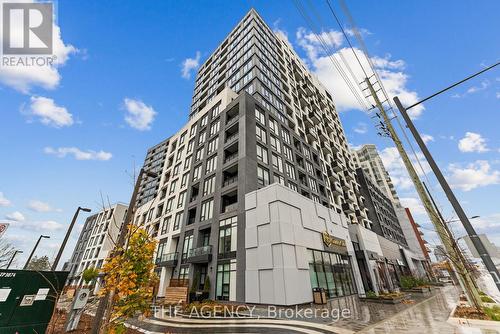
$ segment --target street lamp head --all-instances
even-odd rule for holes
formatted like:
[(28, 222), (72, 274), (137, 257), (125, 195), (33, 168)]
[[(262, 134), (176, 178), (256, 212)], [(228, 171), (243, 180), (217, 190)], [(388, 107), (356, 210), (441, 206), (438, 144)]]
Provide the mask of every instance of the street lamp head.
[(50, 236), (45, 235), (41, 235), (42, 238), (50, 238)]
[(82, 207), (79, 207), (81, 211), (87, 212), (91, 212), (91, 209)]
[(481, 217), (478, 215), (476, 215), (469, 218), (470, 219), (475, 219)]

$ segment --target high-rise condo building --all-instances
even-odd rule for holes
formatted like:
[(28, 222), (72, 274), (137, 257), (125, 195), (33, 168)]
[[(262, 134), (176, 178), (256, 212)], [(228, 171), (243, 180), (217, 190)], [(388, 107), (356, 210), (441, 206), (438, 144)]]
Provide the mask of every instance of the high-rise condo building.
[[(198, 70), (189, 119), (179, 131), (160, 144), (164, 162), (155, 185), (147, 186), (135, 215), (135, 222), (146, 227), (159, 241), (155, 265), (161, 280), (157, 290), (159, 298), (165, 296), (171, 287), (188, 284), (201, 291), (207, 282), (210, 287), (209, 298), (241, 302), (290, 305), (312, 302), (312, 287), (324, 288), (329, 298), (348, 298), (364, 291), (358, 264), (361, 234), (370, 232), (375, 237), (371, 244), (378, 243), (356, 177), (354, 161), (331, 96), (307, 69), (286, 39), (275, 34), (252, 8)], [(374, 275), (373, 268), (364, 266), (367, 275)], [(150, 149), (146, 161), (154, 154)], [(355, 234), (351, 233), (351, 226), (356, 226)], [(384, 258), (380, 250), (378, 259)]]
[(352, 152), (354, 157), (356, 166), (363, 169), (364, 174), (371, 179), (375, 181), (378, 186), (389, 198), (396, 206), (400, 206), (400, 202), (391, 178), (385, 167), (379, 154), (374, 144), (367, 144)]
[[(118, 233), (122, 226), (128, 206), (122, 203), (118, 203), (89, 216), (86, 220), (74, 249), (71, 259), (67, 265), (70, 272), (68, 279), (69, 285), (80, 285), (84, 283), (82, 279), (82, 273), (85, 269), (92, 268), (99, 269), (101, 268), (109, 253), (114, 247)], [(98, 289), (101, 278), (99, 277), (96, 283), (96, 290)]]

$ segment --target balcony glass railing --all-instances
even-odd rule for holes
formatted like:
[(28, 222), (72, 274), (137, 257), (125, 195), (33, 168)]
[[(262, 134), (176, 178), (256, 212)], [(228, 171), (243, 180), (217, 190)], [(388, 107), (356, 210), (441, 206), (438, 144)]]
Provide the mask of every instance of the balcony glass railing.
[(224, 179), (223, 184), (223, 186), (227, 186), (234, 183), (238, 181), (238, 176), (234, 176), (232, 177), (231, 177)]
[(178, 253), (176, 252), (172, 252), (174, 253), (161, 254), (161, 256), (157, 257), (157, 258), (156, 262), (158, 263), (170, 261), (174, 261), (178, 259)]
[(204, 246), (196, 248), (190, 249), (188, 253), (188, 258), (193, 257), (199, 256), (212, 254), (212, 246), (210, 245), (206, 246)]

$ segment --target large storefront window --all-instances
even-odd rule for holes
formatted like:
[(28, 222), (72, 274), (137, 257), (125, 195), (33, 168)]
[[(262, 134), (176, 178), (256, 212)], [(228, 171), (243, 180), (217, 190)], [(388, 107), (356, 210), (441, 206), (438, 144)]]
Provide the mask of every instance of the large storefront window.
[(234, 301), (236, 297), (236, 260), (232, 260), (224, 263), (219, 263), (217, 267), (216, 297), (216, 299), (221, 300), (225, 300)]
[(312, 288), (319, 287), (325, 289), (329, 298), (338, 297), (354, 294), (356, 293), (355, 285), (349, 259), (346, 255), (313, 250), (308, 250), (309, 258), (309, 269)]

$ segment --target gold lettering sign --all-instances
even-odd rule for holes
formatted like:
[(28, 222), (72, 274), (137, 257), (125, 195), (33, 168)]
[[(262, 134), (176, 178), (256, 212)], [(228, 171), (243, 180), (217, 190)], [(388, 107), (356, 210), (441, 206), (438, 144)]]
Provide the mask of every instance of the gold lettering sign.
[(345, 240), (331, 236), (328, 232), (324, 231), (323, 233), (322, 231), (322, 237), (324, 244), (328, 247), (336, 246), (341, 247), (346, 247), (346, 243)]

